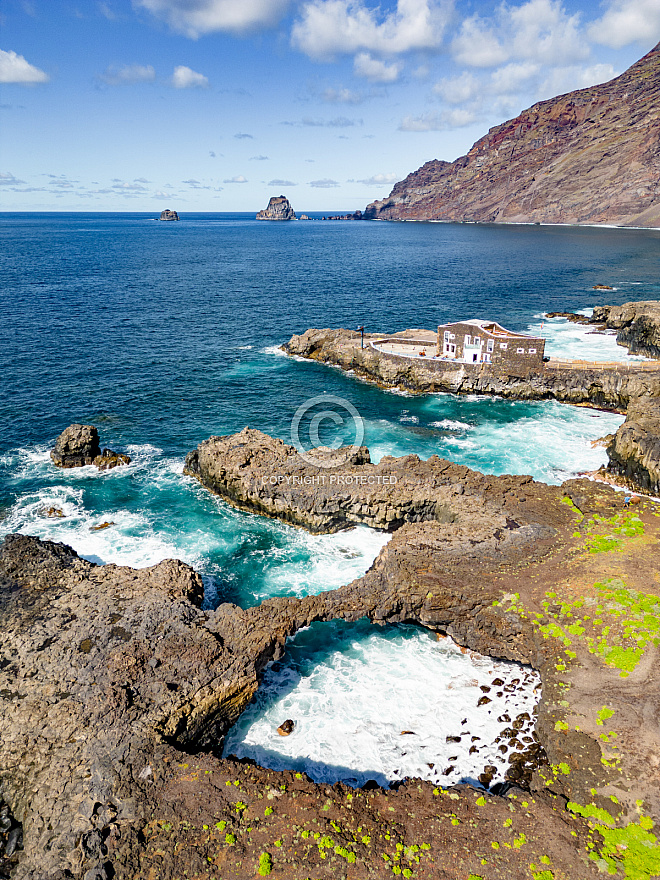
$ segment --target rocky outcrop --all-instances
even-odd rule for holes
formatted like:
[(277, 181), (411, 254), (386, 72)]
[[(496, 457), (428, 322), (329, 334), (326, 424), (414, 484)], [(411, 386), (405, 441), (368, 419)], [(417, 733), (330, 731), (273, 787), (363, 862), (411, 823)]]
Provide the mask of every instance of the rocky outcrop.
[(644, 395), (660, 395), (660, 365), (576, 365), (546, 363), (539, 371), (510, 366), (502, 368), (491, 364), (467, 364), (407, 358), (382, 352), (372, 347), (369, 342), (383, 337), (375, 334), (365, 334), (365, 347), (361, 347), (360, 334), (351, 330), (311, 329), (300, 335), (294, 335), (282, 348), (290, 354), (337, 366), (385, 387), (425, 393), (443, 392), (491, 394), (507, 398), (525, 400), (555, 399), (566, 403), (583, 404), (609, 409), (624, 411), (632, 398)]
[(660, 226), (660, 52), (660, 44), (630, 68), (612, 81), (534, 104), (518, 116), (493, 128), (464, 155), (453, 162), (432, 160), (395, 185), (388, 198), (371, 203), (365, 210), (365, 219), (500, 222), (597, 223), (638, 226)]
[(162, 221), (177, 221), (180, 219), (177, 212), (169, 209), (166, 209), (161, 212), (160, 219)]
[(73, 424), (63, 431), (56, 441), (55, 445), (50, 454), (52, 460), (56, 466), (64, 468), (73, 468), (92, 464), (97, 466), (100, 471), (108, 470), (120, 465), (129, 464), (131, 460), (129, 455), (118, 453), (108, 448), (100, 449), (98, 430), (92, 425)]
[(660, 358), (660, 302), (656, 301), (628, 302), (620, 306), (602, 306), (594, 308), (589, 323), (598, 324), (617, 331), (617, 343), (626, 346), (631, 353), (643, 355), (650, 358)]
[(260, 210), (256, 216), (256, 220), (271, 220), (275, 221), (296, 220), (296, 215), (291, 205), (285, 196), (281, 195), (278, 197), (271, 197), (267, 208)]
[[(465, 467), (433, 456), (427, 462), (414, 455), (398, 458), (386, 457), (377, 465), (371, 464), (366, 446), (353, 453), (347, 448), (346, 463), (327, 467), (324, 457), (342, 457), (343, 450), (322, 451), (318, 465), (304, 461), (295, 448), (258, 431), (247, 428), (235, 435), (211, 438), (187, 455), (184, 471), (230, 503), (242, 509), (267, 515), (301, 526), (314, 533), (329, 533), (361, 524), (387, 531), (394, 531), (406, 523), (428, 522), (453, 524), (459, 547), (465, 534), (478, 535), (485, 529), (496, 536), (498, 542), (534, 542), (544, 537), (541, 526), (525, 528), (507, 518), (500, 500), (509, 493), (524, 492), (531, 481), (529, 477), (486, 477)], [(539, 484), (533, 491), (543, 494), (546, 489)], [(490, 495), (495, 499), (492, 504), (487, 500)]]
[[(602, 848), (579, 818), (565, 812), (565, 799), (627, 814), (623, 822), (637, 821), (636, 799), (653, 822), (660, 820), (660, 793), (652, 770), (658, 750), (658, 665), (647, 642), (648, 661), (624, 681), (580, 637), (572, 585), (604, 580), (604, 560), (586, 552), (594, 528), (610, 529), (611, 517), (627, 516), (622, 494), (584, 480), (552, 488), (523, 477), (487, 477), (436, 459), (427, 465), (408, 457), (389, 461), (393, 473), (411, 472), (391, 504), (410, 507), (369, 572), (341, 589), (314, 596), (274, 598), (247, 610), (226, 603), (214, 611), (202, 609), (202, 578), (185, 564), (171, 560), (143, 570), (87, 562), (63, 545), (10, 535), (0, 550), (0, 794), (25, 839), (13, 880), (121, 877), (219, 876), (251, 880), (265, 862), (284, 880), (298, 880), (301, 863), (310, 876), (340, 876), (349, 853), (357, 876), (390, 877), (392, 860), (410, 847), (419, 880), (483, 872), (483, 858), (493, 880), (528, 880), (530, 859), (548, 856), (557, 875), (586, 878), (599, 876), (588, 851)], [(415, 622), (452, 636), (465, 648), (531, 664), (540, 670), (544, 688), (535, 728), (549, 763), (530, 778), (531, 793), (508, 801), (462, 785), (447, 794), (418, 779), (394, 791), (349, 792), (344, 786), (315, 785), (300, 774), (279, 774), (216, 757), (226, 731), (253, 697), (266, 664), (282, 656), (287, 637), (313, 622), (340, 618), (353, 622), (366, 616), (376, 623)], [(239, 460), (257, 477), (276, 464), (283, 479), (276, 497), (311, 521), (318, 515), (332, 530), (328, 493), (315, 493), (311, 504), (303, 499), (304, 483), (286, 496), (286, 478), (300, 473), (298, 459), (286, 446), (254, 432), (242, 432), (230, 442), (208, 448), (219, 458), (214, 473), (236, 489), (250, 480), (239, 475)], [(658, 519), (644, 501), (635, 510), (649, 533), (643, 554), (612, 552), (608, 572), (638, 590), (656, 591)], [(618, 734), (617, 770), (600, 760), (612, 751), (598, 739), (614, 725)], [(435, 516), (418, 522), (414, 499), (435, 500)], [(388, 499), (362, 493), (361, 484), (351, 487), (369, 513)], [(512, 747), (509, 779), (523, 781), (517, 747)], [(555, 637), (565, 607), (570, 609), (571, 636)], [(374, 473), (360, 449), (348, 471)], [(604, 704), (613, 710), (605, 728), (599, 713)], [(333, 839), (323, 852), (313, 833)]]
[(636, 490), (656, 495), (660, 494), (660, 398), (645, 396), (632, 400), (626, 413), (626, 419), (616, 432), (607, 447), (609, 461), (606, 471), (615, 477), (616, 482), (622, 483)]

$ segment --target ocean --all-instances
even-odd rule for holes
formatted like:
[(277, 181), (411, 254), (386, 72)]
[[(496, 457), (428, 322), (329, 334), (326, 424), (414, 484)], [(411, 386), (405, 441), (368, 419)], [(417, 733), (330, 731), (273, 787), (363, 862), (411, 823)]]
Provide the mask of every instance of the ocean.
[[(598, 304), (660, 298), (658, 271), (659, 231), (556, 227), (334, 221), (256, 222), (253, 214), (183, 214), (179, 223), (163, 223), (146, 214), (43, 214), (0, 214), (2, 285), (0, 296), (0, 536), (15, 531), (65, 542), (92, 561), (145, 567), (172, 556), (192, 564), (205, 578), (207, 608), (228, 601), (245, 607), (277, 595), (303, 595), (339, 587), (365, 572), (388, 538), (363, 527), (332, 536), (311, 536), (301, 530), (234, 510), (181, 473), (185, 454), (207, 436), (232, 433), (248, 425), (289, 441), (294, 411), (311, 396), (329, 393), (352, 402), (365, 422), (365, 440), (375, 461), (386, 455), (437, 454), (488, 473), (525, 473), (554, 484), (604, 463), (605, 451), (592, 443), (622, 423), (619, 415), (549, 402), (521, 403), (477, 396), (405, 395), (385, 391), (329, 367), (286, 357), (278, 346), (309, 327), (358, 327), (380, 333), (474, 317), (491, 319), (519, 332), (544, 330), (547, 354), (601, 360), (628, 359), (611, 335), (597, 335), (561, 319), (545, 320), (544, 312), (587, 310)], [(52, 467), (47, 453), (57, 435), (73, 421), (97, 425), (103, 445), (132, 455), (132, 465), (105, 474), (92, 467), (63, 472)], [(45, 516), (51, 506), (64, 512), (60, 519)], [(597, 283), (612, 285), (614, 291), (593, 291)]]

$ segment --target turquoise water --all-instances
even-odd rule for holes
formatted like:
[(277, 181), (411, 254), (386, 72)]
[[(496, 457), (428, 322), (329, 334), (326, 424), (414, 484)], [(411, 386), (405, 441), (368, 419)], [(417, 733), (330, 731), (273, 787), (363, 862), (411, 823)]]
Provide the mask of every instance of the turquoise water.
[[(310, 326), (366, 326), (368, 330), (389, 331), (406, 327), (433, 327), (445, 320), (475, 316), (493, 318), (515, 330), (526, 330), (543, 311), (586, 309), (604, 300), (593, 284), (614, 284), (609, 302), (660, 297), (657, 270), (659, 234), (653, 231), (383, 223), (257, 223), (245, 215), (190, 215), (177, 224), (161, 224), (144, 215), (0, 215), (3, 283), (0, 302), (0, 533), (20, 531), (67, 542), (91, 560), (145, 566), (172, 555), (190, 562), (205, 575), (209, 605), (226, 600), (247, 606), (270, 595), (302, 594), (336, 587), (363, 573), (387, 538), (365, 529), (321, 537), (232, 510), (180, 473), (186, 452), (210, 435), (235, 432), (247, 424), (288, 440), (295, 409), (311, 396), (329, 392), (350, 401), (363, 417), (372, 458), (415, 452), (423, 457), (436, 453), (490, 473), (525, 472), (553, 484), (602, 463), (605, 453), (590, 442), (616, 428), (622, 417), (548, 402), (530, 404), (452, 395), (408, 396), (386, 392), (323, 365), (286, 358), (276, 346)], [(103, 444), (132, 454), (133, 465), (104, 474), (88, 469), (57, 471), (46, 452), (60, 431), (73, 421), (97, 424)], [(549, 322), (546, 331), (559, 356), (567, 345), (564, 325)], [(589, 338), (590, 355), (611, 359), (612, 340)], [(51, 506), (66, 516), (55, 520), (44, 515)], [(114, 524), (100, 531), (90, 531), (103, 522)]]

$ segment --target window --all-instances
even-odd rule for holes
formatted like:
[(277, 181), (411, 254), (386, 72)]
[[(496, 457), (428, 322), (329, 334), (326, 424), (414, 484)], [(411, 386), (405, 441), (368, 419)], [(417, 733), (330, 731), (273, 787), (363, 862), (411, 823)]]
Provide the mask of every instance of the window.
[(450, 334), (450, 339), (455, 339), (455, 334), (451, 333), (453, 334)]
[(508, 346), (508, 344), (506, 343), (500, 343), (500, 349), (505, 350), (507, 350)]
[(492, 352), (494, 348), (494, 341), (490, 338), (487, 342), (487, 352)]
[(481, 340), (479, 337), (475, 337), (473, 343), (476, 346), (480, 346), (481, 344)]
[(449, 341), (450, 335), (449, 331), (445, 331), (444, 334), (444, 339)]
[(517, 353), (519, 354), (523, 354), (524, 352), (524, 348), (517, 348)]
[(470, 335), (466, 335), (464, 338), (464, 345), (469, 347), (471, 339)]
[(530, 348), (529, 351), (530, 354), (536, 354), (536, 348)]

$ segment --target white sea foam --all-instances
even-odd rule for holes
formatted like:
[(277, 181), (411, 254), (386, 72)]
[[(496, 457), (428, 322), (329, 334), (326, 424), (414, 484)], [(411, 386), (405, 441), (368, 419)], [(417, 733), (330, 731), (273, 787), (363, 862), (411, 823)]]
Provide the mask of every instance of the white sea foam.
[[(627, 349), (616, 342), (616, 332), (612, 330), (598, 331), (592, 326), (574, 323), (563, 317), (548, 318), (544, 315), (536, 315), (537, 321), (529, 325), (528, 333), (546, 338), (545, 356), (561, 359), (582, 360), (601, 362), (634, 362), (647, 359), (641, 356), (628, 354)], [(576, 313), (589, 317), (594, 309), (584, 309)]]
[(382, 548), (391, 538), (390, 534), (374, 530), (364, 526), (330, 535), (314, 535), (286, 526), (288, 540), (282, 550), (268, 550), (264, 563), (266, 569), (263, 591), (258, 594), (259, 600), (274, 595), (314, 595), (327, 590), (336, 589), (363, 575), (373, 562)]
[[(352, 641), (344, 637), (339, 650), (310, 650), (306, 662), (288, 652), (283, 661), (268, 668), (254, 701), (227, 736), (223, 754), (251, 758), (270, 768), (304, 770), (314, 781), (332, 783), (339, 780), (358, 786), (372, 778), (381, 784), (407, 777), (421, 777), (447, 786), (463, 779), (474, 782), (488, 763), (498, 768), (494, 781), (502, 781), (508, 765), (494, 742), (497, 735), (523, 712), (531, 717), (540, 695), (540, 677), (531, 669), (470, 653), (464, 653), (448, 638), (437, 642), (430, 632), (410, 628), (373, 628), (373, 632)], [(283, 738), (275, 732), (285, 719), (292, 719), (296, 724), (292, 735)], [(483, 694), (479, 686), (488, 687), (489, 704), (477, 705)], [(505, 682), (504, 687), (491, 684), (497, 676)], [(460, 742), (447, 742), (447, 737), (460, 737)], [(479, 752), (469, 754), (475, 743)], [(509, 720), (497, 721), (506, 714)], [(521, 686), (511, 684), (517, 678)]]
[[(288, 357), (287, 353), (278, 345), (272, 345), (264, 348), (260, 350), (262, 354), (267, 354), (276, 356), (281, 357)], [(305, 360), (307, 359), (301, 358), (299, 360)]]
[(430, 426), (443, 430), (456, 431), (470, 430), (473, 426), (468, 423), (457, 420), (449, 419), (442, 419), (442, 420), (430, 422)]

